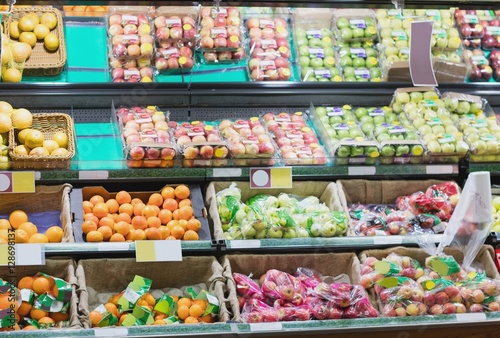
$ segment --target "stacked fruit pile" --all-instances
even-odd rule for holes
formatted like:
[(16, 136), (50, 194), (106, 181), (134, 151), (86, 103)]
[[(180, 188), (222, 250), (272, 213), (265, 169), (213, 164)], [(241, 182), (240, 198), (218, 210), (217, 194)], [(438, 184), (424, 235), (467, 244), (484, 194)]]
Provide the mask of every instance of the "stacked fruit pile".
[(72, 286), (62, 279), (53, 277), (44, 273), (40, 273), (35, 276), (26, 276), (20, 279), (16, 286), (5, 280), (0, 279), (0, 287), (8, 289), (10, 292), (0, 293), (0, 332), (6, 331), (23, 330), (35, 330), (56, 327), (68, 327), (70, 301), (72, 293)]
[(176, 240), (199, 240), (198, 232), (201, 228), (201, 221), (195, 218), (190, 195), (190, 189), (184, 185), (180, 185), (174, 188), (169, 186), (162, 189), (160, 193), (154, 193), (150, 195), (148, 200), (144, 201), (138, 198), (132, 198), (131, 194), (126, 191), (120, 191), (112, 198), (105, 200), (101, 195), (95, 195), (83, 202), (84, 221), (81, 227), (87, 242), (101, 242), (105, 241), (118, 242), (141, 240)]
[(213, 323), (218, 314), (219, 302), (217, 298), (206, 291), (206, 286), (191, 286), (180, 289), (176, 288), (170, 288), (168, 293), (158, 290), (151, 290), (152, 280), (139, 276), (135, 276), (134, 280), (128, 285), (127, 289), (110, 297), (107, 303), (101, 304), (88, 314), (93, 327), (151, 325), (159, 325), (207, 323)]
[(330, 284), (323, 281), (326, 277), (311, 269), (299, 267), (293, 275), (276, 269), (270, 269), (259, 278), (258, 282), (240, 273), (233, 273), (239, 300), (241, 315), (243, 320), (250, 323), (263, 322), (290, 321), (306, 321), (312, 319), (324, 320), (329, 319), (369, 318), (379, 316), (378, 312), (371, 304), (365, 291), (362, 286), (343, 283), (336, 283)]
[[(28, 129), (32, 124), (32, 113), (23, 108), (15, 109), (7, 102), (1, 100), (0, 102), (0, 168), (5, 170), (10, 168), (10, 161), (8, 155), (8, 147), (9, 133), (12, 128), (19, 130), (26, 136), (32, 130)], [(24, 154), (29, 154), (32, 150), (27, 147), (22, 149), (17, 147), (13, 149), (17, 153), (16, 149)], [(38, 133), (33, 133), (36, 138), (39, 137)], [(42, 137), (42, 143), (39, 147), (43, 147), (43, 134)], [(34, 155), (40, 151), (36, 150), (33, 154)]]
[(54, 225), (47, 228), (43, 233), (39, 231), (38, 226), (31, 221), (28, 214), (21, 210), (15, 210), (10, 213), (8, 219), (0, 218), (0, 244), (6, 244), (9, 240), (9, 234), (13, 233), (13, 237), (16, 243), (58, 243), (62, 242), (64, 232), (62, 228), (59, 226)]

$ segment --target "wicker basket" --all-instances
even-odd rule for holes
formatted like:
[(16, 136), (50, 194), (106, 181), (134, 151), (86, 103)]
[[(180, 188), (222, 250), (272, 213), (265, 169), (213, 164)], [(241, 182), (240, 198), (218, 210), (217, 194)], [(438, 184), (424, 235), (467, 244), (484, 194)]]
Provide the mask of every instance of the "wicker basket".
[[(40, 16), (44, 13), (54, 13), (57, 19), (57, 25), (51, 32), (57, 36), (60, 44), (58, 49), (52, 53), (45, 49), (43, 41), (37, 41), (35, 46), (32, 51), (31, 55), (26, 62), (23, 71), (23, 75), (34, 76), (52, 76), (60, 74), (63, 70), (66, 63), (67, 57), (64, 35), (64, 30), (61, 12), (57, 8), (43, 7), (36, 8), (13, 8), (12, 13), (11, 20), (18, 20), (27, 13), (33, 12)], [(9, 37), (9, 30), (5, 29), (6, 32)]]
[(9, 133), (9, 154), (12, 161), (12, 169), (69, 169), (71, 164), (71, 160), (75, 153), (74, 134), (74, 127), (72, 119), (69, 115), (62, 113), (43, 113), (39, 114), (33, 114), (33, 122), (31, 128), (40, 130), (46, 140), (51, 139), (53, 134), (61, 131), (66, 133), (68, 137), (68, 144), (67, 148), (68, 152), (65, 156), (38, 156), (22, 155), (14, 153), (13, 149), (17, 144), (17, 140), (18, 130), (11, 129)]

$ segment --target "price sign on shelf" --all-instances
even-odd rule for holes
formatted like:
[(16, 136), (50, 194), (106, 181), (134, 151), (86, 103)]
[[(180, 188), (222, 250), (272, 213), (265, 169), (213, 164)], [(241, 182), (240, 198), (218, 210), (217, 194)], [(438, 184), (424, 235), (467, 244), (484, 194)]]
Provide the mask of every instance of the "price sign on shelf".
[(0, 193), (35, 193), (35, 171), (8, 172), (0, 171)]
[(182, 261), (182, 257), (181, 240), (144, 240), (142, 241), (135, 241), (136, 259), (137, 262), (147, 262), (170, 261)]
[(431, 42), (433, 27), (433, 21), (416, 21), (411, 23), (411, 35), (409, 61), (410, 73), (414, 86), (437, 86), (438, 84), (434, 73), (431, 55)]
[(275, 188), (287, 189), (292, 188), (292, 167), (284, 167), (282, 168), (250, 168), (250, 188), (256, 189)]
[(0, 245), (0, 266), (6, 266), (14, 262), (16, 266), (37, 265), (45, 265), (45, 254), (43, 244), (20, 244), (10, 245), (4, 244)]

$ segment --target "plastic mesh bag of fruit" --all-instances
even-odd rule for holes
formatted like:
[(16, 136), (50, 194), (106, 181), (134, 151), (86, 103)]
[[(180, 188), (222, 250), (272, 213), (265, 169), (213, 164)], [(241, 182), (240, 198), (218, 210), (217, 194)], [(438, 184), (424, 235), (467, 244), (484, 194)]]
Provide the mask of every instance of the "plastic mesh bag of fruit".
[(242, 205), (241, 198), (241, 190), (236, 187), (236, 183), (233, 182), (230, 187), (222, 190), (216, 194), (218, 209), (220, 218), (223, 224), (227, 224), (231, 223), (234, 219), (237, 213), (240, 209)]
[(382, 305), (382, 315), (387, 317), (404, 316), (415, 316), (428, 314), (428, 306), (423, 303), (424, 295), (424, 291), (420, 284), (410, 278), (399, 276), (397, 277), (387, 277), (377, 282), (377, 287), (374, 288), (378, 298)]

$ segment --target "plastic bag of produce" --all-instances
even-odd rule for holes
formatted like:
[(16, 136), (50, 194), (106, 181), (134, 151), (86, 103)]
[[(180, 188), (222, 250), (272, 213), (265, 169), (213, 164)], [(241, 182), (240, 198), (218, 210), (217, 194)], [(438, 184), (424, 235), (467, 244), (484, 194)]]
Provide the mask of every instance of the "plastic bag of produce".
[(264, 302), (258, 299), (248, 299), (245, 303), (242, 311), (241, 316), (244, 321), (248, 323), (269, 322), (276, 322), (280, 320), (280, 315), (279, 310), (273, 307), (268, 305)]
[(249, 277), (245, 275), (238, 273), (233, 273), (233, 277), (236, 283), (236, 290), (238, 295), (242, 296), (246, 298), (253, 298), (262, 300), (264, 297), (260, 288), (258, 284)]
[(216, 197), (217, 199), (218, 209), (222, 224), (229, 224), (233, 222), (235, 217), (237, 213), (241, 208), (242, 203), (241, 200), (241, 190), (236, 187), (236, 183), (232, 183), (230, 187), (221, 191), (217, 193)]
[(267, 271), (263, 280), (261, 288), (263, 293), (267, 300), (273, 301), (280, 299), (294, 305), (299, 305), (302, 303), (305, 291), (300, 280), (292, 275), (288, 273), (274, 269), (272, 269)]
[(294, 276), (300, 280), (303, 286), (303, 287), (306, 291), (308, 293), (312, 292), (321, 282), (323, 277), (320, 273), (312, 269), (300, 267), (296, 269)]
[(477, 274), (473, 273), (468, 275), (470, 279), (456, 284), (460, 286), (459, 292), (468, 312), (496, 312), (500, 311), (500, 281), (486, 277), (482, 272)]

